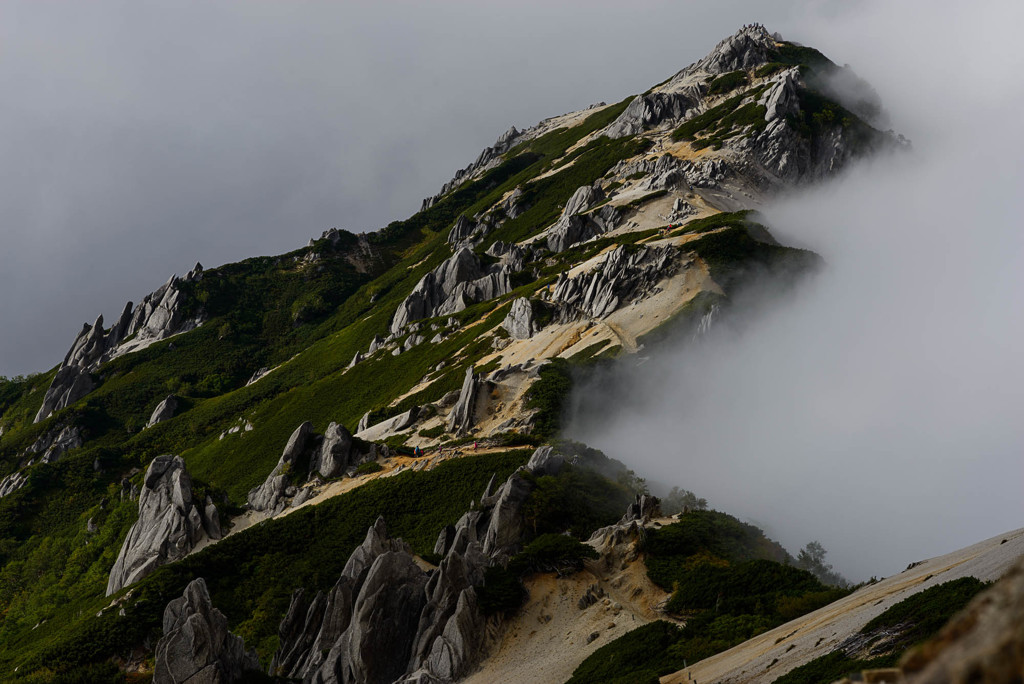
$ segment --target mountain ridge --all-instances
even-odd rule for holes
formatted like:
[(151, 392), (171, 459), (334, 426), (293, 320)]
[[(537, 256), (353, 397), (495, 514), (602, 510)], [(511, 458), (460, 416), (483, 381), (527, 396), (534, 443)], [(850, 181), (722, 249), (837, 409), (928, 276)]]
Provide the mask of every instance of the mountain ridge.
[[(307, 681), (453, 682), (471, 673), (501, 638), (524, 601), (523, 579), (550, 572), (595, 578), (578, 611), (600, 604), (635, 619), (683, 622), (668, 606), (683, 600), (677, 586), (654, 588), (648, 539), (695, 526), (701, 534), (736, 535), (760, 550), (739, 552), (716, 537), (659, 562), (679, 573), (709, 564), (707, 575), (737, 581), (753, 562), (795, 561), (765, 552), (769, 541), (687, 503), (678, 518), (663, 517), (644, 483), (627, 466), (590, 449), (557, 441), (564, 403), (579, 372), (638, 353), (649, 343), (698, 339), (743, 289), (768, 283), (784, 292), (821, 265), (818, 255), (779, 244), (752, 210), (781, 191), (831, 178), (859, 158), (906, 144), (862, 119), (880, 115), (878, 99), (821, 54), (752, 25), (721, 41), (708, 55), (643, 94), (508, 130), (407, 219), (362, 235), (334, 229), (285, 255), (254, 258), (173, 278), (104, 330), (102, 318), (85, 325), (57, 370), (6, 387), (0, 398), (0, 555), (5, 581), (0, 668), (57, 677), (85, 668), (114, 677), (154, 675), (154, 681), (184, 681), (174, 672), (241, 672), (257, 661), (241, 644), (255, 649), (262, 670)], [(786, 596), (812, 607), (831, 593), (810, 572), (777, 570)], [(187, 627), (194, 619), (226, 646), (207, 654)], [(828, 94), (836, 73), (855, 86), (849, 108)], [(782, 618), (781, 612), (736, 614), (762, 630)], [(576, 662), (603, 644), (597, 631)], [(619, 592), (618, 610), (598, 592)], [(633, 610), (630, 599), (658, 596)]]

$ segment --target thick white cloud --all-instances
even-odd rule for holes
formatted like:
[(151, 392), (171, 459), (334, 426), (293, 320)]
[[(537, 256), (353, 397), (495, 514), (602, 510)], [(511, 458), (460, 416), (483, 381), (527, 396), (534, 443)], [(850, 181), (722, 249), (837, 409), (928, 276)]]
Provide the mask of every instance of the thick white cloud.
[(897, 128), (915, 141), (913, 153), (863, 164), (839, 181), (771, 204), (765, 213), (780, 240), (816, 249), (828, 261), (824, 272), (802, 285), (799, 295), (765, 311), (741, 331), (722, 327), (698, 348), (664, 351), (619, 382), (613, 413), (578, 415), (574, 435), (625, 459), (647, 476), (693, 489), (719, 507), (758, 520), (794, 550), (813, 538), (822, 540), (838, 568), (858, 579), (895, 572), (909, 563), (1024, 525), (1024, 420), (1024, 369), (1018, 343), (1024, 336), (1024, 166), (1024, 134), (1016, 120), (1024, 105), (1020, 54), (1011, 47), (1021, 8), (928, 4), (863, 3), (827, 21), (805, 18), (806, 41), (851, 64), (878, 88)]

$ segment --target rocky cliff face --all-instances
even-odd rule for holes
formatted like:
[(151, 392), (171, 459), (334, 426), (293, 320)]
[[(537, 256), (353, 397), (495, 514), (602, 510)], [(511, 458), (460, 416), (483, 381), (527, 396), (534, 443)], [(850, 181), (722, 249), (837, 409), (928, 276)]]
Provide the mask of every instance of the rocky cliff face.
[(211, 599), (204, 579), (200, 578), (191, 582), (186, 588), (183, 595), (167, 604), (163, 617), (163, 636), (156, 644), (153, 684), (225, 684), (248, 681), (260, 669), (255, 653), (246, 652), (241, 638), (229, 631), (226, 617), (212, 605)]
[(38, 463), (53, 463), (60, 459), (66, 452), (82, 446), (83, 442), (80, 429), (73, 425), (62, 426), (58, 425), (47, 431), (42, 435), (20, 455), (20, 469), (13, 472), (0, 480), (0, 498), (15, 492), (27, 483), (27, 468)]
[(358, 444), (344, 426), (334, 422), (330, 423), (324, 435), (315, 434), (312, 423), (306, 421), (297, 428), (290, 437), (276, 466), (261, 485), (251, 490), (248, 495), (248, 505), (252, 510), (279, 513), (290, 505), (297, 505), (311, 497), (313, 481), (319, 478), (326, 479), (340, 477), (365, 461), (376, 459), (381, 452), (376, 445)]
[[(425, 572), (417, 565), (407, 544), (388, 535), (384, 519), (379, 519), (368, 531), (365, 540), (351, 555), (337, 583), (328, 594), (319, 593), (310, 598), (304, 590), (296, 590), (279, 631), (281, 644), (271, 664), (271, 674), (322, 684), (366, 682), (453, 682), (468, 672), (481, 658), (488, 621), (478, 607), (475, 588), (482, 584), (486, 567), (504, 562), (520, 548), (525, 530), (521, 508), (533, 486), (521, 473), (515, 473), (496, 490), (493, 477), (476, 508), (466, 513), (457, 524), (443, 529), (433, 551), (443, 558), (436, 569)], [(557, 473), (565, 460), (548, 446), (536, 451), (526, 468), (535, 475)]]
[(485, 270), (477, 257), (469, 248), (458, 248), (452, 256), (422, 278), (412, 292), (398, 308), (390, 326), (392, 334), (400, 333), (408, 323), (430, 317), (448, 315), (463, 310), (470, 304), (503, 295), (511, 290), (508, 268), (499, 268)]
[(103, 317), (99, 316), (92, 325), (85, 324), (65, 358), (45, 396), (34, 422), (38, 422), (81, 399), (94, 388), (95, 384), (91, 374), (104, 362), (118, 355), (143, 348), (169, 336), (194, 329), (202, 322), (201, 316), (187, 317), (185, 313), (185, 296), (182, 291), (181, 284), (196, 281), (202, 277), (202, 265), (198, 265), (183, 278), (173, 276), (160, 288), (146, 297), (133, 311), (132, 302), (128, 302), (114, 326), (106, 331), (103, 326)]
[(216, 508), (208, 497), (205, 502), (194, 500), (191, 479), (183, 461), (179, 456), (165, 455), (156, 457), (147, 469), (139, 498), (139, 517), (128, 533), (109, 576), (106, 594), (110, 595), (144, 577), (160, 566), (184, 557), (203, 537), (220, 538), (220, 523)]
[(456, 172), (453, 178), (444, 185), (438, 194), (423, 200), (421, 207), (421, 211), (428, 209), (441, 198), (464, 182), (496, 165), (502, 155), (520, 141), (524, 134), (513, 126), (497, 139), (493, 146), (485, 148), (474, 162)]
[(612, 313), (621, 306), (647, 293), (663, 279), (671, 275), (682, 266), (678, 252), (672, 247), (649, 248), (645, 247), (632, 251), (621, 245), (611, 251), (599, 266), (588, 272), (572, 277), (562, 272), (550, 295), (550, 301), (558, 307), (560, 320), (575, 320), (581, 317), (600, 319)]

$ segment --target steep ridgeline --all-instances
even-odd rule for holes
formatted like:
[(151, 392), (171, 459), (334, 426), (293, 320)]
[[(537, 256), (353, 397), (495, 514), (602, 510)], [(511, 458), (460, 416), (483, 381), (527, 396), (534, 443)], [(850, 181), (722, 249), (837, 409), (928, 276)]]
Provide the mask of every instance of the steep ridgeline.
[[(478, 605), (488, 573), (501, 575), (546, 524), (546, 548), (586, 554), (559, 536), (568, 530), (581, 541), (618, 518), (592, 499), (561, 511), (563, 495), (594, 487), (615, 499), (627, 486), (576, 473), (555, 483), (539, 463), (495, 486), (450, 529), (466, 502), (451, 511), (422, 492), (397, 501), (361, 499), (358, 532), (340, 541), (327, 581), (308, 569), (321, 563), (295, 552), (261, 564), (237, 561), (278, 546), (261, 535), (359, 496), (368, 497), (523, 445), (535, 449), (558, 437), (563, 407), (578, 375), (659, 341), (687, 343), (723, 314), (742, 287), (782, 292), (821, 262), (814, 253), (779, 245), (754, 210), (779, 192), (829, 179), (861, 156), (902, 147), (903, 139), (877, 129), (882, 110), (869, 86), (816, 51), (749, 25), (721, 42), (705, 57), (640, 95), (547, 119), (528, 129), (511, 128), (409, 218), (361, 235), (333, 228), (297, 250), (175, 276), (106, 329), (101, 318), (82, 329), (61, 365), (52, 373), (0, 384), (0, 676), (60, 676), (81, 667), (146, 669), (160, 618), (146, 611), (182, 597), (163, 625), (174, 646), (159, 650), (158, 671), (199, 634), (213, 634), (224, 649), (195, 654), (175, 672), (201, 672), (227, 657), (231, 673), (251, 665), (217, 617), (190, 568), (218, 568), (240, 592), (261, 588), (243, 601), (207, 571), (204, 581), (229, 623), (277, 673), (310, 681), (456, 681), (479, 664), (500, 621)], [(643, 529), (608, 530), (590, 546), (637, 560)], [(394, 504), (387, 524), (411, 544), (390, 538), (382, 522), (374, 525), (341, 574), (339, 566), (377, 514)], [(146, 617), (135, 624), (118, 623), (119, 611), (93, 608), (103, 602)], [(424, 531), (394, 517), (399, 508), (434, 529)], [(582, 521), (569, 519), (589, 507), (599, 511)], [(521, 509), (529, 498), (531, 526)]]
[(144, 348), (152, 343), (195, 328), (203, 322), (202, 314), (187, 315), (186, 297), (182, 294), (182, 284), (196, 282), (202, 277), (203, 269), (199, 263), (181, 280), (175, 274), (161, 287), (149, 295), (133, 310), (132, 302), (128, 302), (114, 326), (108, 330), (104, 330), (102, 314), (92, 325), (85, 324), (65, 358), (49, 388), (35, 417), (35, 422), (40, 422), (54, 413), (76, 402), (90, 392), (95, 386), (91, 374), (105, 362), (119, 355)]

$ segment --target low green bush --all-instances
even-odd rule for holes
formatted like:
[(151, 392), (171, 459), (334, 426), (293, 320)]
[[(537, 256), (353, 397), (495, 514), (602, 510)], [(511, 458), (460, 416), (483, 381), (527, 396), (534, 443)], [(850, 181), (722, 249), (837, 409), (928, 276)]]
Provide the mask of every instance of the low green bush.
[(574, 573), (582, 569), (585, 560), (599, 558), (599, 554), (591, 547), (570, 536), (563, 534), (548, 533), (539, 536), (532, 541), (509, 562), (509, 569), (521, 575), (533, 572), (556, 572), (561, 575)]
[(708, 84), (707, 95), (713, 95), (726, 93), (749, 83), (749, 79), (746, 72), (742, 70), (739, 70), (723, 74), (711, 80)]

